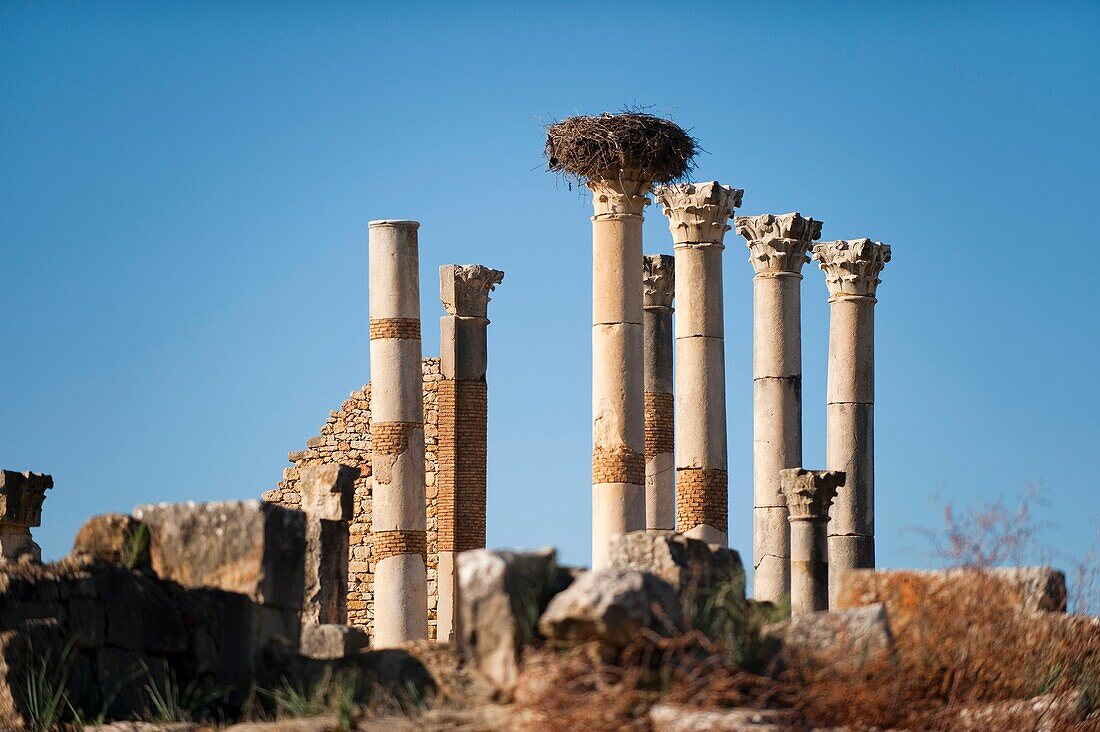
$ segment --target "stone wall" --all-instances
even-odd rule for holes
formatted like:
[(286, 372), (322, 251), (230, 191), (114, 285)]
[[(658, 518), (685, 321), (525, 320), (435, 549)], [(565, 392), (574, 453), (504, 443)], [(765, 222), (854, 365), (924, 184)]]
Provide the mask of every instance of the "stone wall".
[[(371, 439), (370, 384), (352, 392), (339, 410), (331, 411), (318, 436), (308, 439), (304, 450), (289, 453), (289, 460), (294, 466), (284, 469), (284, 478), (275, 489), (264, 493), (263, 500), (293, 508), (300, 508), (299, 469), (304, 466), (331, 463), (338, 463), (361, 469), (356, 483), (354, 516), (350, 526), (350, 549), (348, 603), (348, 623), (373, 632), (373, 556), (371, 536)], [(423, 360), (425, 460), (426, 487), (429, 638), (436, 638), (438, 543), (437, 538), (438, 494), (437, 488), (439, 441), (438, 383), (442, 379), (439, 358), (428, 358)]]

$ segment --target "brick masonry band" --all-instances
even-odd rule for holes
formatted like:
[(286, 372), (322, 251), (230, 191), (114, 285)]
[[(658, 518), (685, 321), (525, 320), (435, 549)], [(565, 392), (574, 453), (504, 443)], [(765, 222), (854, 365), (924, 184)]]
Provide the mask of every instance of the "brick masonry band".
[(395, 455), (400, 455), (407, 449), (409, 433), (412, 429), (423, 429), (423, 422), (382, 422), (371, 424), (371, 437), (374, 454)]
[(644, 397), (645, 435), (645, 456), (647, 460), (662, 454), (668, 454), (673, 452), (674, 442), (674, 398), (672, 394), (653, 392), (645, 392)]
[(636, 484), (644, 485), (645, 475), (645, 460), (644, 456), (627, 448), (596, 448), (593, 453), (592, 476), (593, 484), (617, 483)]
[(419, 319), (411, 318), (371, 318), (370, 323), (370, 340), (391, 339), (406, 339), (421, 340), (421, 327)]
[(721, 469), (677, 468), (677, 530), (683, 532), (701, 525), (711, 526), (725, 532), (728, 524), (728, 507), (727, 500), (728, 472)]
[(390, 557), (403, 555), (418, 554), (426, 558), (427, 554), (427, 540), (425, 531), (417, 530), (393, 530), (373, 532), (373, 545), (374, 560), (376, 563)]
[(438, 386), (438, 402), (441, 415), (453, 415), (453, 419), (439, 419), (439, 472), (437, 482), (439, 491), (438, 532), (438, 547), (440, 551), (464, 551), (485, 547), (486, 447), (485, 423), (487, 406), (487, 387), (485, 381), (441, 380)]

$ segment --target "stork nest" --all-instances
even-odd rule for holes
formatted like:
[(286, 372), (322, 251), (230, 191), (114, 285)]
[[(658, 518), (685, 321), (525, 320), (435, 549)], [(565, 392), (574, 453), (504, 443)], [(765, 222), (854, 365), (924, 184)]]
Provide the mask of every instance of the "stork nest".
[(693, 159), (698, 150), (697, 141), (674, 122), (640, 112), (603, 113), (597, 116), (576, 116), (548, 125), (545, 149), (549, 170), (579, 181), (620, 179), (625, 174), (660, 183), (668, 183), (684, 179), (694, 168)]

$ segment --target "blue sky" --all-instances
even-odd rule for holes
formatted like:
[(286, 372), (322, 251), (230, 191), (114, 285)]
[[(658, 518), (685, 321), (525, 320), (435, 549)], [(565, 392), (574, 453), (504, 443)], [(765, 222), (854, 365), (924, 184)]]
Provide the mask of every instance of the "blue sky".
[[(1098, 382), (1100, 289), (1092, 255), (1100, 169), (1100, 6), (1094, 4), (804, 3), (598, 3), (9, 3), (0, 6), (0, 232), (5, 295), (0, 314), (0, 466), (55, 475), (37, 536), (49, 558), (63, 555), (86, 517), (151, 501), (252, 498), (278, 482), (288, 451), (298, 449), (351, 390), (368, 381), (367, 221), (378, 217), (420, 220), (425, 353), (438, 353), (437, 265), (476, 261), (507, 271), (491, 305), (489, 544), (559, 546), (566, 561), (586, 562), (590, 538), (590, 200), (543, 171), (541, 125), (547, 120), (639, 103), (692, 129), (704, 148), (697, 175), (746, 189), (742, 214), (797, 210), (825, 221), (824, 238), (869, 236), (894, 246), (877, 305), (877, 469), (879, 556), (885, 566), (917, 565), (921, 540), (905, 528), (937, 524), (936, 495), (965, 504), (1018, 493), (1033, 479), (1046, 485), (1046, 545), (1083, 554), (1100, 521)], [(725, 259), (731, 542), (751, 555), (751, 270), (742, 240), (729, 235)], [(810, 265), (803, 286), (805, 464), (823, 464), (827, 309), (823, 274)], [(652, 207), (645, 223), (646, 252), (671, 251), (665, 219)]]

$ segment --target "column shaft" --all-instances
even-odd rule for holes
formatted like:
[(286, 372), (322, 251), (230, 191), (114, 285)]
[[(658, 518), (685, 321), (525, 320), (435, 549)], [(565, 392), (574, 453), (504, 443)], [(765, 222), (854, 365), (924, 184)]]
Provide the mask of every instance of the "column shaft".
[(589, 183), (594, 192), (593, 243), (593, 367), (592, 380), (593, 442), (592, 468), (593, 498), (593, 569), (608, 565), (610, 538), (615, 535), (646, 528), (645, 497), (644, 418), (643, 374), (642, 289), (642, 211), (649, 182), (639, 183), (626, 190), (621, 182)]
[(790, 557), (791, 609), (792, 615), (827, 610), (829, 606), (828, 589), (829, 575), (827, 519), (790, 519)]
[(676, 411), (677, 528), (689, 537), (725, 546), (728, 540), (728, 489), (724, 359), (724, 338), (721, 245), (684, 243), (675, 246), (679, 311), (676, 321), (675, 358), (676, 390), (679, 407)]
[(643, 298), (644, 304), (643, 322), (645, 359), (644, 363), (646, 488), (646, 529), (656, 531), (675, 529), (675, 484), (674, 433), (673, 358), (674, 344), (672, 299), (674, 290), (674, 258), (666, 255), (649, 255), (645, 257)]
[(446, 265), (440, 268), (441, 301), (449, 314), (441, 318), (441, 368), (443, 379), (439, 383), (439, 454), (437, 530), (438, 568), (437, 641), (451, 641), (457, 635), (457, 579), (455, 555), (463, 551), (486, 547), (487, 407), (487, 306), (490, 291), (503, 279), (503, 273), (480, 265)]
[(385, 647), (428, 637), (427, 603), (425, 482), (419, 294), (418, 223), (405, 221), (371, 221), (370, 228), (369, 262), (370, 266), (372, 465), (372, 524), (375, 616), (373, 646)]

